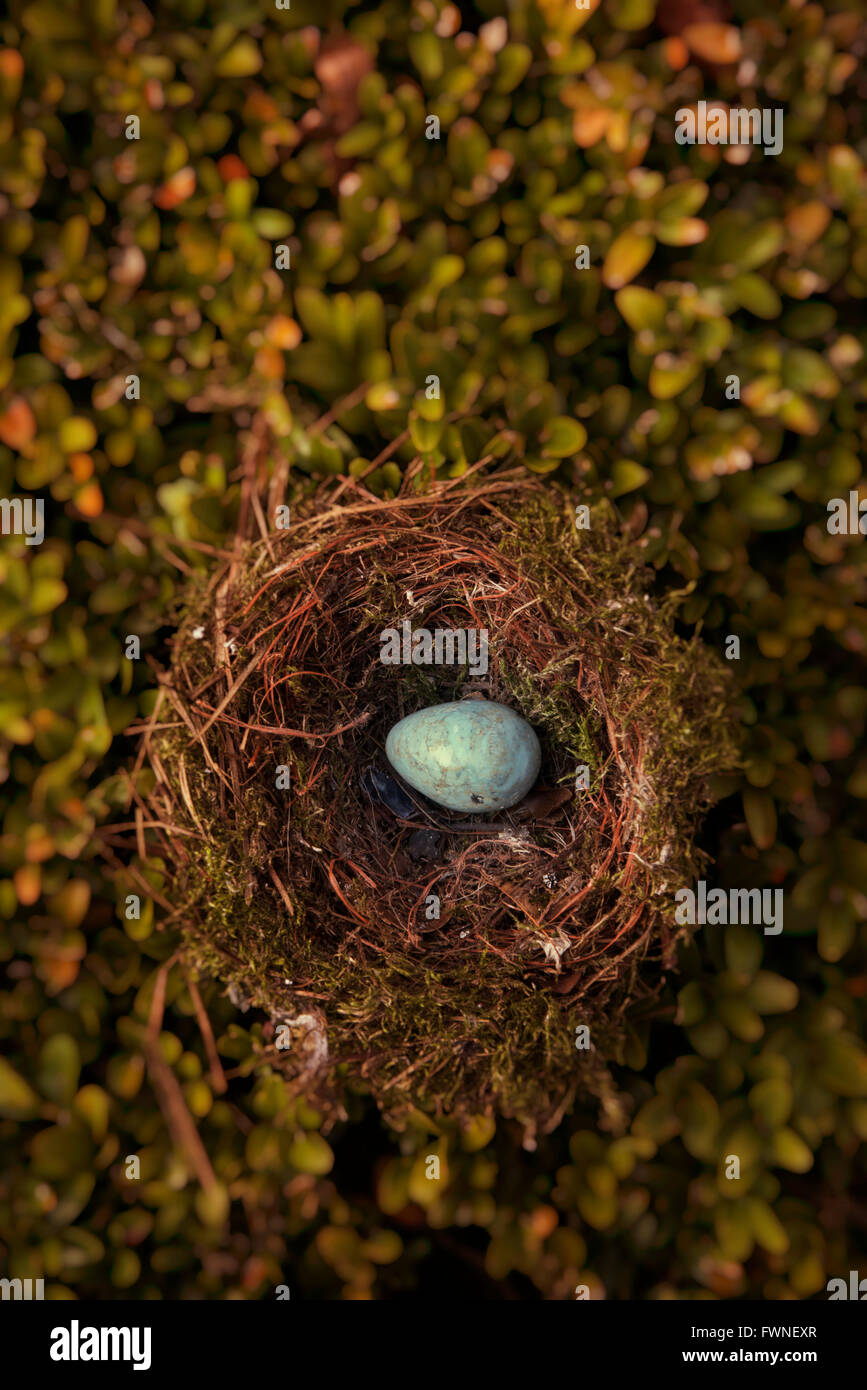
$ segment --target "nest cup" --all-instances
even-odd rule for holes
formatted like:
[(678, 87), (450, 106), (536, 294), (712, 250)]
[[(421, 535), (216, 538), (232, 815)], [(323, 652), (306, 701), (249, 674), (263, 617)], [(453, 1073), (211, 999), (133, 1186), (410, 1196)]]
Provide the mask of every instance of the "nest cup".
[[(673, 607), (654, 607), (639, 556), (602, 506), (593, 511), (589, 530), (576, 530), (573, 505), (557, 490), (506, 477), (466, 492), (457, 485), (381, 502), (358, 485), (330, 485), (294, 509), (292, 529), (251, 547), (190, 595), (163, 687), (178, 717), (157, 709), (145, 741), (156, 776), (155, 802), (188, 959), (228, 983), (237, 1002), (263, 1009), (292, 1045), (266, 1049), (289, 1082), (329, 1112), (339, 1113), (345, 1085), (371, 1090), (394, 1124), (415, 1107), (438, 1115), (502, 1112), (533, 1128), (551, 1128), (579, 1088), (604, 1097), (610, 1090), (605, 1059), (642, 1064), (642, 1025), (685, 928), (675, 926), (674, 894), (698, 874), (695, 828), (709, 801), (709, 778), (736, 764), (731, 685), (722, 663), (703, 643), (675, 635)], [(527, 718), (541, 741), (540, 793), (521, 806), (478, 818), (447, 812), (413, 792), (413, 814), (386, 792), (385, 736), (396, 721), (419, 708), (466, 697), (499, 700)], [(382, 635), (408, 621), (415, 629), (487, 632), (487, 671), (451, 664), (384, 664)], [(592, 1047), (575, 1045), (583, 1025)]]

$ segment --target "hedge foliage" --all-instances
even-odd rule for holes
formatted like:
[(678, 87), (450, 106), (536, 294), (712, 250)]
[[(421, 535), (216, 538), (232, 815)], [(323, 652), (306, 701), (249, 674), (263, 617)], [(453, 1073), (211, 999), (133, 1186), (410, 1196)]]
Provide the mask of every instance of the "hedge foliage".
[[(770, 3), (758, 19), (749, 0), (606, 0), (583, 11), (565, 0), (455, 6), (442, 0), (297, 0), (285, 11), (266, 1), (12, 0), (0, 40), (0, 492), (45, 498), (45, 544), (4, 534), (0, 551), (1, 948), (8, 978), (0, 999), (0, 1249), (9, 1275), (46, 1278), (49, 1298), (270, 1298), (280, 1284), (307, 1298), (385, 1298), (417, 1294), (568, 1299), (578, 1284), (605, 1298), (810, 1298), (863, 1258), (862, 1142), (867, 1136), (867, 932), (864, 537), (828, 531), (827, 502), (859, 488), (866, 418), (867, 193), (863, 19), (855, 3)], [(153, 673), (183, 588), (231, 544), (251, 478), (272, 502), (329, 474), (358, 478), (378, 497), (430, 476), (473, 479), (514, 464), (577, 486), (619, 516), (664, 595), (681, 590), (680, 623), (721, 653), (738, 636), (744, 768), (724, 783), (703, 841), (714, 883), (785, 890), (785, 932), (706, 929), (683, 955), (663, 1006), (616, 1059), (617, 1093), (603, 1109), (580, 1104), (529, 1154), (513, 1126), (482, 1116), (463, 1126), (420, 1112), (397, 1134), (361, 1093), (332, 1131), (312, 1106), (286, 1097), (266, 1025), (239, 1013), (216, 980), (195, 986), (177, 961), (170, 878), (144, 854), (146, 827), (130, 813), (131, 727), (154, 709)], [(676, 110), (704, 99), (785, 111), (784, 149), (675, 143)], [(182, 1096), (207, 1158), (204, 1173), (168, 1135), (154, 1077)], [(156, 1066), (146, 1067), (147, 1026), (158, 984), (166, 990)], [(135, 873), (149, 885), (140, 920), (122, 912)], [(440, 378), (444, 415), (425, 417), (425, 382)], [(741, 1180), (725, 1179), (725, 1155), (741, 1157)], [(127, 659), (129, 634), (141, 638), (142, 660)]]

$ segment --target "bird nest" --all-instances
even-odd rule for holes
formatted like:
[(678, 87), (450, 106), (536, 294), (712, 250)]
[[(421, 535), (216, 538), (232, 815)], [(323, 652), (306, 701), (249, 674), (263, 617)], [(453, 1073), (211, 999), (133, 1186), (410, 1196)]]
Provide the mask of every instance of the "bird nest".
[[(503, 477), (469, 490), (458, 481), (382, 502), (356, 483), (329, 483), (293, 508), (291, 527), (244, 547), (186, 597), (158, 707), (145, 734), (146, 755), (157, 777), (149, 800), (188, 961), (227, 984), (234, 1003), (266, 1011), (261, 1049), (294, 1087), (330, 1113), (339, 1113), (346, 1086), (370, 1090), (395, 1123), (414, 1108), (441, 1116), (502, 1112), (540, 1130), (552, 1127), (579, 1087), (603, 1098), (611, 1086), (605, 1060), (641, 1059), (640, 1030), (685, 927), (674, 926), (674, 892), (694, 879), (701, 859), (693, 842), (712, 774), (730, 770), (736, 758), (727, 671), (705, 644), (675, 635), (674, 604), (654, 606), (634, 542), (620, 533), (606, 504), (593, 509), (582, 530), (564, 493), (524, 478)], [(519, 711), (537, 732), (543, 753), (539, 783), (521, 805), (483, 817), (449, 813), (399, 783), (383, 753), (388, 730), (400, 717), (440, 701), (492, 698)], [(487, 632), (488, 664), (384, 664), (382, 634), (410, 630)]]

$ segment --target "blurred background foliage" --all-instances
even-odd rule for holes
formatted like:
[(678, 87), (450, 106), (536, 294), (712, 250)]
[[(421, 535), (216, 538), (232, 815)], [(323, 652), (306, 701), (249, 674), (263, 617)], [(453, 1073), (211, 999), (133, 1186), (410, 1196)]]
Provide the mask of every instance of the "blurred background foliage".
[[(858, 5), (707, 0), (545, 0), (455, 5), (442, 0), (293, 0), (289, 11), (267, 1), (12, 0), (0, 34), (0, 493), (44, 496), (48, 537), (39, 548), (7, 535), (0, 542), (0, 782), (0, 913), (6, 982), (0, 1000), (0, 1252), (5, 1275), (45, 1277), (50, 1298), (271, 1298), (282, 1284), (303, 1298), (572, 1298), (577, 1285), (606, 1298), (807, 1298), (864, 1261), (867, 1056), (864, 1047), (867, 887), (863, 536), (828, 534), (826, 502), (863, 486), (867, 264), (865, 21)], [(681, 622), (720, 650), (739, 635), (745, 759), (704, 831), (714, 883), (785, 889), (785, 932), (710, 928), (685, 952), (660, 1014), (637, 1022), (615, 1069), (620, 1096), (602, 1115), (579, 1109), (528, 1153), (513, 1128), (483, 1116), (463, 1128), (420, 1113), (401, 1135), (387, 1131), (363, 1095), (336, 1129), (284, 1091), (268, 1025), (243, 1017), (216, 984), (200, 983), (220, 1062), (200, 1025), (201, 1003), (160, 926), (172, 889), (130, 817), (128, 727), (154, 707), (148, 653), (160, 653), (178, 592), (232, 537), (251, 468), (276, 498), (328, 472), (362, 477), (374, 493), (516, 462), (577, 484), (616, 508), (665, 592), (681, 591)], [(674, 143), (675, 110), (701, 100), (785, 110), (784, 150)], [(200, 1134), (206, 1169), (170, 1141), (152, 1080), (167, 1073)], [(143, 1054), (154, 990), (166, 988), (156, 1067)], [(124, 895), (148, 885), (141, 919), (124, 919)], [(741, 1180), (725, 1179), (726, 1155), (741, 1157)], [(141, 637), (143, 660), (127, 660), (127, 635)], [(430, 375), (440, 378), (441, 401), (425, 398)]]

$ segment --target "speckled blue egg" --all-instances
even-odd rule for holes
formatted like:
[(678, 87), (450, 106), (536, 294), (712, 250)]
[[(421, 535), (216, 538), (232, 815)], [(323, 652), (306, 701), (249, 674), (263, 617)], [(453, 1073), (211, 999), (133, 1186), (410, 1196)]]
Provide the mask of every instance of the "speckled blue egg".
[(541, 759), (540, 744), (534, 731), (520, 715), (498, 702), (469, 700), (441, 704), (417, 711), (398, 722), (387, 735), (386, 752), (389, 762), (406, 782), (431, 800), (451, 810), (481, 814), (511, 807), (523, 798), (537, 779)]

